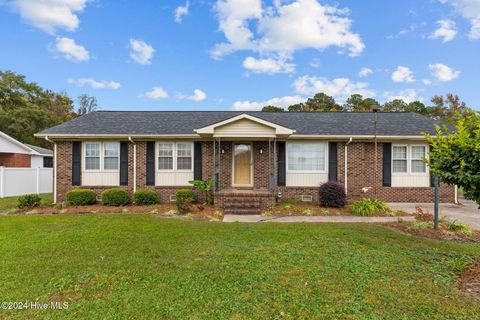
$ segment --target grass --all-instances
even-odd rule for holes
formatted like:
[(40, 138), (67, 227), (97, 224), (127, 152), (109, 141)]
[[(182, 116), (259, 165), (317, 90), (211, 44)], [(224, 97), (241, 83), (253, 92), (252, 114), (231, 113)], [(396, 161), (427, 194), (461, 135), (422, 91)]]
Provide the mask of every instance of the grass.
[(144, 214), (28, 216), (0, 216), (0, 289), (2, 301), (70, 301), (68, 310), (0, 310), (0, 318), (93, 319), (155, 318), (160, 319), (430, 319), (475, 319), (480, 313), (480, 301), (461, 292), (457, 287), (458, 274), (480, 256), (479, 245), (436, 241), (406, 235), (374, 225), (292, 224), (228, 224), (170, 219)]
[[(0, 213), (3, 212), (7, 212), (17, 208), (18, 201), (18, 197), (8, 197), (4, 198), (0, 198)], [(42, 199), (41, 205), (49, 205), (53, 203), (53, 194), (51, 193), (48, 193), (44, 194), (39, 194)]]

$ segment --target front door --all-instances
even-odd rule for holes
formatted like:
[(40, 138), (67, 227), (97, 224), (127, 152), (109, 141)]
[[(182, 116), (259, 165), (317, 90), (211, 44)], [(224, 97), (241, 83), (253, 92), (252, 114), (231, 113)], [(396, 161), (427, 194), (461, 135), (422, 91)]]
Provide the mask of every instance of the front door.
[(252, 145), (248, 143), (234, 143), (233, 162), (233, 186), (240, 187), (253, 187), (252, 179), (252, 175), (253, 171), (252, 168), (253, 164), (252, 149)]

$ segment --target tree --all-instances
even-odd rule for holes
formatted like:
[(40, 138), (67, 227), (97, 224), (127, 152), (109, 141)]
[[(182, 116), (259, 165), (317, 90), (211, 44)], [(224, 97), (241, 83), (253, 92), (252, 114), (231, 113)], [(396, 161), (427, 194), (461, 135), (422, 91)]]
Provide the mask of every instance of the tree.
[(284, 110), (283, 108), (270, 105), (266, 106), (265, 105), (262, 109), (263, 112), (283, 112)]
[(430, 160), (429, 164), (431, 172), (439, 177), (440, 181), (450, 184), (454, 184), (462, 187), (466, 198), (474, 201), (480, 205), (480, 114), (470, 109), (468, 116), (457, 112), (456, 117), (455, 129), (449, 128), (446, 124), (442, 127), (438, 126), (436, 136), (425, 135), (431, 146), (429, 154)]
[(34, 138), (34, 134), (49, 127), (59, 124), (74, 117), (73, 106), (72, 100), (64, 93), (56, 93), (52, 91), (45, 90), (35, 83), (26, 81), (25, 76), (9, 71), (0, 71), (0, 130), (22, 142), (48, 147), (50, 145), (43, 139)]
[(403, 100), (399, 99), (396, 99), (385, 103), (383, 106), (383, 111), (388, 112), (405, 112), (408, 106)]
[(77, 113), (78, 116), (84, 115), (91, 112), (96, 111), (98, 106), (96, 97), (85, 95), (87, 94), (81, 94), (77, 99), (79, 105)]
[(357, 112), (370, 112), (374, 110), (372, 109), (381, 109), (381, 108), (380, 104), (376, 100), (372, 98), (368, 98), (364, 99), (362, 95), (358, 94), (354, 94), (348, 99), (343, 107), (346, 111)]
[(294, 112), (295, 111), (308, 111), (306, 105), (303, 103), (299, 103), (297, 104), (291, 105), (288, 107), (288, 111)]
[(436, 118), (444, 122), (449, 124), (453, 124), (456, 122), (459, 115), (464, 116), (472, 114), (472, 110), (466, 106), (465, 102), (461, 101), (458, 95), (450, 94), (446, 94), (446, 97), (435, 95), (437, 96), (432, 97), (431, 102), (435, 105), (428, 108), (428, 113), (430, 117)]
[(336, 111), (342, 111), (342, 107), (336, 103), (335, 99), (333, 97), (329, 96), (324, 93), (317, 93), (314, 97), (307, 99), (307, 102), (305, 103), (306, 111), (319, 111), (323, 112)]
[(423, 115), (428, 116), (428, 108), (422, 102), (418, 101), (413, 101), (408, 104), (405, 110), (407, 112), (414, 112)]

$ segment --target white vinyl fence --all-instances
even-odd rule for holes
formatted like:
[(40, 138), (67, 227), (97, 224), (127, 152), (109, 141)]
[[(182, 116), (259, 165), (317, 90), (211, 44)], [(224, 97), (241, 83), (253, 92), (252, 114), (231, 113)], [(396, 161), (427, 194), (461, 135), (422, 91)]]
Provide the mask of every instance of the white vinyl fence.
[(0, 198), (14, 196), (29, 194), (51, 193), (53, 190), (53, 168), (14, 168), (0, 167)]

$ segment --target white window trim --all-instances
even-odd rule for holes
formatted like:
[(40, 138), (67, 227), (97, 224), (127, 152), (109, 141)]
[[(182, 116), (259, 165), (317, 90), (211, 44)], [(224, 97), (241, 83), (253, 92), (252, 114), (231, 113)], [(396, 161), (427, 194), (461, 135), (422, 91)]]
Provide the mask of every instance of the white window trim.
[[(329, 150), (328, 146), (328, 142), (322, 141), (304, 141), (306, 142), (301, 141), (289, 142), (287, 140), (286, 147), (286, 154), (285, 158), (286, 166), (286, 172), (289, 173), (328, 173), (328, 154)], [(324, 166), (325, 170), (290, 170), (289, 167), (289, 158), (288, 154), (289, 150), (289, 145), (294, 144), (300, 144), (298, 143), (305, 144), (312, 143), (310, 144), (319, 143), (324, 144), (325, 148)]]
[[(155, 164), (156, 172), (162, 173), (185, 172), (193, 172), (194, 166), (194, 146), (193, 142), (189, 141), (157, 141), (155, 144), (155, 148), (154, 152), (155, 156)], [(191, 169), (187, 170), (178, 170), (177, 167), (177, 144), (189, 144), (191, 147)], [(158, 145), (161, 144), (172, 144), (173, 146), (173, 162), (172, 169), (161, 169), (161, 171), (158, 167), (159, 157), (158, 151), (159, 153), (159, 149)]]
[[(425, 144), (392, 144), (391, 149), (392, 158), (391, 163), (391, 169), (392, 175), (401, 176), (424, 176), (429, 174), (429, 168), (427, 164), (426, 167), (426, 171), (424, 172), (412, 172), (411, 169), (411, 165), (412, 157), (412, 147), (416, 147), (418, 146), (425, 147), (425, 158), (428, 159), (429, 146)], [(407, 172), (394, 172), (393, 169), (393, 148), (395, 147), (407, 147)]]
[[(82, 142), (82, 171), (85, 172), (95, 172), (99, 173), (103, 172), (110, 173), (116, 173), (120, 171), (120, 142), (114, 141), (108, 141), (105, 143), (116, 143), (119, 145), (118, 162), (118, 169), (114, 170), (115, 169), (111, 169), (105, 170), (104, 167), (104, 143), (106, 142), (100, 141), (86, 141)], [(86, 144), (99, 144), (99, 169), (86, 169), (85, 164), (86, 166)]]

